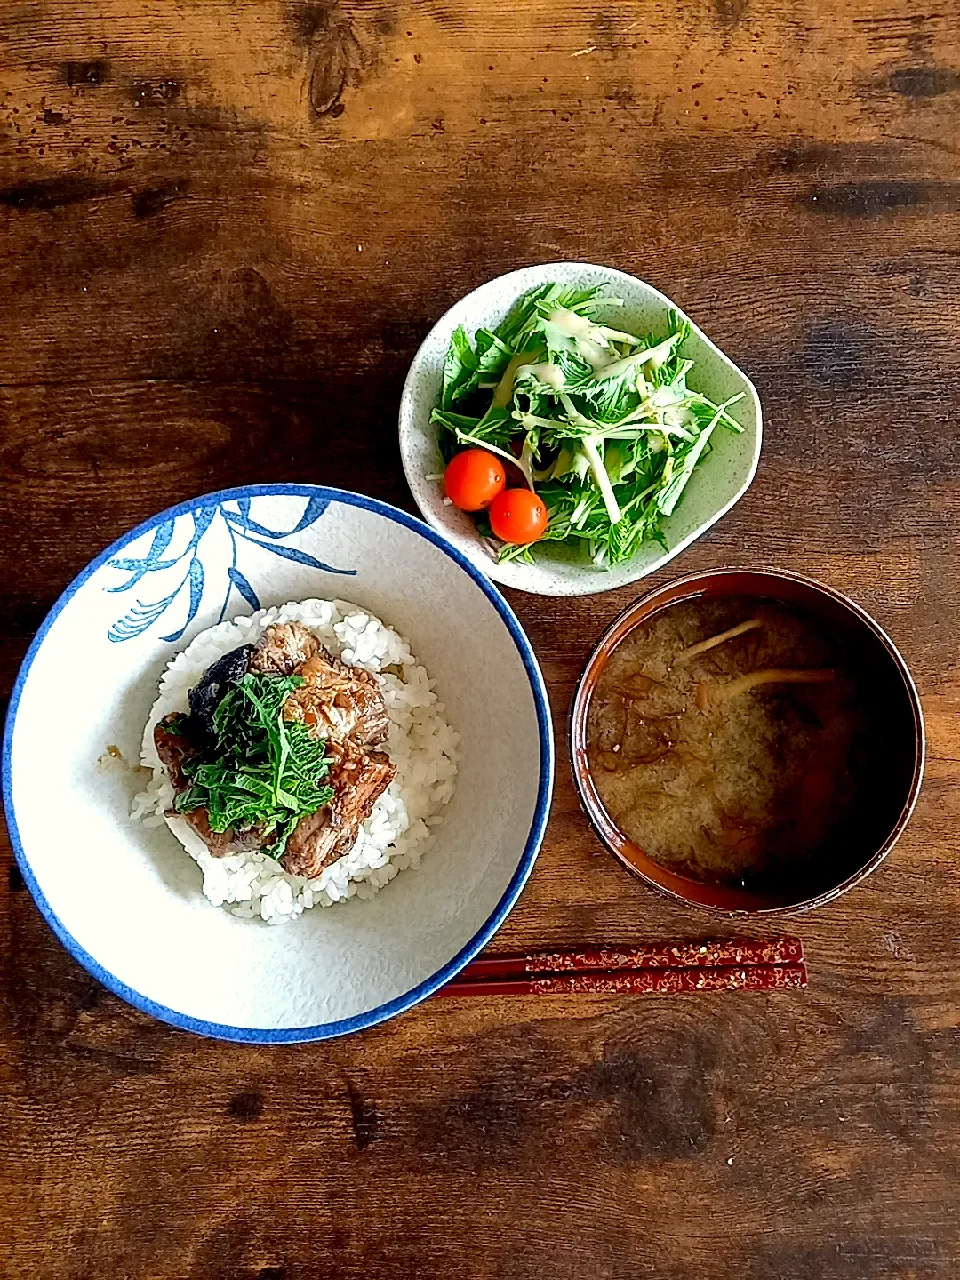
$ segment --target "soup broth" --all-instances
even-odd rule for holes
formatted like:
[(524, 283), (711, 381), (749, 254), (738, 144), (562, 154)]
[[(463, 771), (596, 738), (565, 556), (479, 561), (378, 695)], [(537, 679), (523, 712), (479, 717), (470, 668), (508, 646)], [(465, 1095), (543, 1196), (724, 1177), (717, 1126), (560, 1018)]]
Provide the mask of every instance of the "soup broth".
[(590, 700), (587, 729), (587, 760), (598, 795), (609, 816), (626, 837), (662, 866), (702, 882), (768, 889), (827, 859), (842, 858), (865, 798), (869, 774), (869, 726), (854, 666), (838, 640), (802, 611), (773, 600), (750, 597), (696, 597), (663, 608), (628, 634), (611, 654)]

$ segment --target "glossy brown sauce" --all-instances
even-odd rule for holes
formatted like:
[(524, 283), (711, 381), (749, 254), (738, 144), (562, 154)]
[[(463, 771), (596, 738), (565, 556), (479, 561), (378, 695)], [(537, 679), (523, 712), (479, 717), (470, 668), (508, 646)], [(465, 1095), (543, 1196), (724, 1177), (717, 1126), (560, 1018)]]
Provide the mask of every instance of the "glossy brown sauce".
[(587, 753), (591, 775), (604, 808), (622, 833), (658, 863), (702, 882), (761, 888), (775, 884), (811, 860), (829, 859), (855, 828), (869, 770), (868, 724), (854, 663), (833, 637), (802, 611), (769, 599), (727, 597), (686, 599), (661, 610), (628, 634), (613, 652), (599, 678), (589, 706)]

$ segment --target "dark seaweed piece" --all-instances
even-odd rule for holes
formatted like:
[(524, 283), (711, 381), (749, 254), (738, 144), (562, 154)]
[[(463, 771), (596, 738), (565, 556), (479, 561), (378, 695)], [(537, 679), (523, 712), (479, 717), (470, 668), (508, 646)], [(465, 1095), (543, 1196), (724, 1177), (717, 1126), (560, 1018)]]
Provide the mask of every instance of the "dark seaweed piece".
[(247, 673), (254, 645), (243, 645), (225, 655), (210, 666), (194, 688), (188, 692), (188, 700), (191, 713), (185, 726), (186, 736), (199, 748), (213, 746), (217, 739), (213, 718), (214, 714), (229, 686), (238, 683)]

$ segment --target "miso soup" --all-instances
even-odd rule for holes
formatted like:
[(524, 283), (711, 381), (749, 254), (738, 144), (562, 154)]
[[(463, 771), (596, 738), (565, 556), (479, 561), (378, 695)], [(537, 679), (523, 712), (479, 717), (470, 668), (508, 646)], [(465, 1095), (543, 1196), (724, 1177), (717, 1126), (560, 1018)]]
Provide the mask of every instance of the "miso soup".
[(843, 848), (871, 791), (871, 724), (854, 662), (837, 639), (801, 609), (758, 597), (695, 597), (664, 607), (630, 632), (612, 652), (594, 690), (588, 712), (587, 755), (590, 772), (604, 808), (621, 832), (654, 860), (680, 874), (704, 882), (767, 889), (794, 877), (803, 865), (850, 856)]

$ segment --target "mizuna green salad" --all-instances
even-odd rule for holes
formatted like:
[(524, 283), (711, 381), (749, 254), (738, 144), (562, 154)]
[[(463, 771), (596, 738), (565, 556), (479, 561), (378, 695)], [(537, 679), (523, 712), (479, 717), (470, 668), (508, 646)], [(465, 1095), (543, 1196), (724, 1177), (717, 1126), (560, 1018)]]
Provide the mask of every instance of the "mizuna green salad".
[[(472, 342), (462, 326), (455, 331), (444, 363), (441, 405), (432, 412), (445, 462), (464, 450), (486, 450), (495, 471), (505, 474), (499, 459), (519, 469), (526, 488), (535, 492), (539, 503), (515, 486), (481, 501), (475, 486), (462, 501), (448, 479), (446, 492), (455, 504), (476, 513), (480, 533), (500, 536), (499, 559), (531, 559), (533, 540), (581, 545), (596, 566), (609, 567), (630, 559), (647, 539), (667, 546), (660, 522), (675, 509), (716, 428), (743, 430), (728, 411), (741, 395), (718, 405), (686, 385), (694, 363), (681, 351), (691, 325), (671, 311), (665, 336), (630, 334), (614, 325), (621, 299), (604, 294), (603, 286), (580, 290), (547, 283), (522, 296), (496, 330), (479, 328)], [(540, 520), (512, 540), (507, 498), (516, 495), (539, 508)]]

